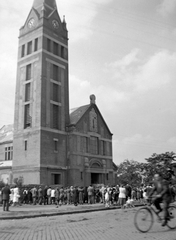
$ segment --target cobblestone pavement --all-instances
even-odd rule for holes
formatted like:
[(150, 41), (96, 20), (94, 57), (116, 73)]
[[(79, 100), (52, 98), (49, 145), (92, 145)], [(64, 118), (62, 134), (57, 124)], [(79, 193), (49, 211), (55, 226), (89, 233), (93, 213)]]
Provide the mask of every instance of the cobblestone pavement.
[(176, 240), (176, 230), (172, 231), (165, 227), (163, 229), (159, 223), (155, 222), (152, 229), (147, 234), (139, 233), (135, 228), (133, 223), (134, 215), (137, 209), (127, 209), (123, 210), (119, 209), (118, 210), (104, 211), (100, 212), (84, 213), (79, 214), (58, 216), (50, 217), (44, 217), (31, 219), (15, 220), (0, 220), (0, 240), (67, 240), (86, 240), (84, 239), (93, 240), (137, 240)]

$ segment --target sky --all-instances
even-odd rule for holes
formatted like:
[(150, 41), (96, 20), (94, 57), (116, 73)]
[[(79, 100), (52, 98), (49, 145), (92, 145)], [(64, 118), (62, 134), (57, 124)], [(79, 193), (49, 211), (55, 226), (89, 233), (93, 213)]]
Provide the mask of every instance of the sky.
[[(90, 104), (89, 96), (94, 93), (96, 97), (96, 103), (113, 135), (113, 160), (117, 165), (126, 159), (143, 162), (154, 153), (162, 153), (168, 151), (176, 152), (176, 53), (176, 0), (77, 0), (56, 0), (58, 11), (61, 18), (65, 15), (69, 34), (69, 73), (70, 95), (70, 109), (81, 105)], [(13, 123), (15, 90), (17, 62), (18, 38), (20, 27), (24, 25), (34, 0), (0, 0), (0, 128), (4, 125)]]

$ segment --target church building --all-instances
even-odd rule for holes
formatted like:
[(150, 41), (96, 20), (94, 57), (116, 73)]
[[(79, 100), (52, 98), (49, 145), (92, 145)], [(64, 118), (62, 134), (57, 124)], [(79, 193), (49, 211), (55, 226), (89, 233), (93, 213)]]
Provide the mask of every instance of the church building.
[(87, 186), (91, 184), (108, 184), (113, 185), (116, 181), (116, 166), (113, 162), (112, 151), (112, 134), (107, 125), (96, 104), (96, 98), (92, 94), (88, 104), (71, 110), (69, 110), (69, 82), (68, 39), (68, 33), (65, 18), (62, 21), (57, 11), (56, 0), (34, 0), (32, 8), (23, 26), (20, 30), (19, 40), (17, 72), (15, 102), (14, 125), (4, 126), (0, 131), (0, 179), (12, 183), (14, 179), (21, 178), (24, 184), (63, 185), (63, 186), (78, 185)]

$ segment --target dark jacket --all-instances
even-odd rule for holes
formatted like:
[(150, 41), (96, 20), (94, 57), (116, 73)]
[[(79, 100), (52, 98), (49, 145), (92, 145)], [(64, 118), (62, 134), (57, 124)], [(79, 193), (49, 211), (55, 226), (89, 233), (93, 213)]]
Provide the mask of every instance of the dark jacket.
[(10, 192), (10, 188), (7, 186), (5, 186), (2, 190), (2, 200), (9, 200), (11, 191)]
[(154, 182), (154, 187), (151, 191), (149, 195), (149, 197), (153, 195), (152, 194), (155, 192), (157, 195), (161, 195), (161, 198), (164, 200), (169, 202), (170, 200), (171, 202), (171, 193), (169, 185), (169, 182), (165, 180), (162, 180), (158, 182)]

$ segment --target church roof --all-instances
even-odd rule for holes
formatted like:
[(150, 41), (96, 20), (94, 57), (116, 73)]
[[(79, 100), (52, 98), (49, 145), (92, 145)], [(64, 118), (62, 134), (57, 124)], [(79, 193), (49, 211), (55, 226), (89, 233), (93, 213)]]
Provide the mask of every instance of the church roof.
[(13, 124), (9, 124), (11, 125), (6, 125), (1, 128), (0, 131), (0, 144), (2, 143), (9, 142), (13, 141)]
[(89, 108), (90, 104), (86, 105), (76, 108), (70, 110), (70, 124), (73, 125), (71, 124), (76, 124), (84, 114), (87, 110)]

